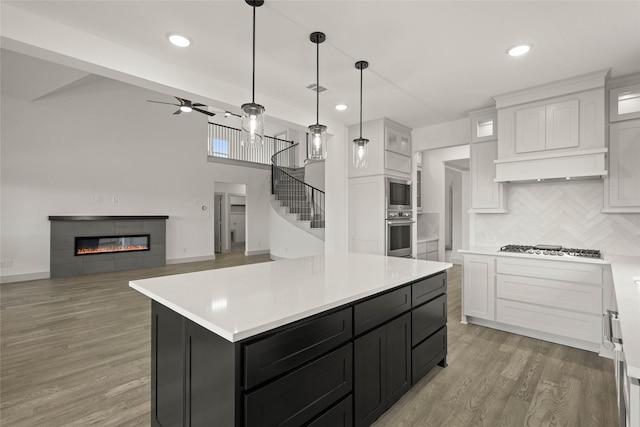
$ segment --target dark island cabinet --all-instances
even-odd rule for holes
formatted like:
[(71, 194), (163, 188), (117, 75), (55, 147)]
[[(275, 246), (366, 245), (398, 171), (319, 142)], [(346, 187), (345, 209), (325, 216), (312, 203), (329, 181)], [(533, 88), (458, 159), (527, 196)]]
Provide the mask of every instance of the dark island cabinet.
[(237, 342), (231, 342), (157, 302), (152, 301), (151, 424), (155, 427), (256, 427), (346, 427), (370, 425), (437, 364), (446, 367), (446, 272), (430, 276)]
[(406, 313), (400, 317), (370, 332), (355, 340), (355, 366), (354, 370), (355, 380), (354, 394), (355, 398), (355, 426), (368, 426), (381, 415), (411, 387), (411, 322), (410, 313)]

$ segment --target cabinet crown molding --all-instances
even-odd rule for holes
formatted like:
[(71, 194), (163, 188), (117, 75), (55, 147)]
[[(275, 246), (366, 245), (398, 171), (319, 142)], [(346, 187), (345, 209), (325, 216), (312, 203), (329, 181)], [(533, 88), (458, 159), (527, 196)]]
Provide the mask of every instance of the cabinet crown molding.
[(610, 75), (610, 69), (595, 72), (536, 86), (499, 95), (493, 97), (496, 103), (496, 108), (499, 109), (517, 105), (575, 93), (604, 87), (608, 80)]

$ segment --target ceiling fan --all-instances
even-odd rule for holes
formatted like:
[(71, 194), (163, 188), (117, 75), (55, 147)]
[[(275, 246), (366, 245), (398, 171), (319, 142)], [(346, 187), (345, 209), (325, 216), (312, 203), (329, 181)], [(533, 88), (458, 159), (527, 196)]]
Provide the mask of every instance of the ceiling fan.
[(177, 97), (173, 97), (180, 103), (178, 104), (167, 102), (148, 100), (146, 101), (148, 102), (164, 104), (173, 105), (179, 107), (173, 114), (175, 115), (183, 113), (187, 113), (192, 111), (197, 111), (201, 113), (205, 114), (209, 116), (215, 116), (215, 113), (198, 107), (207, 107), (206, 105), (199, 103), (193, 103), (189, 100)]

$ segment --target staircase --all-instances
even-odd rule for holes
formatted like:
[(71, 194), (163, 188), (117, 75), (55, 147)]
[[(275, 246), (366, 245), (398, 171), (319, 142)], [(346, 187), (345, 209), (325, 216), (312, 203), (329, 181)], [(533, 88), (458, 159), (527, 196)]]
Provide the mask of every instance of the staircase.
[(325, 216), (324, 205), (324, 192), (304, 183), (304, 168), (296, 168), (290, 160), (297, 144), (275, 154), (272, 158), (272, 200), (280, 214), (298, 227), (324, 240)]

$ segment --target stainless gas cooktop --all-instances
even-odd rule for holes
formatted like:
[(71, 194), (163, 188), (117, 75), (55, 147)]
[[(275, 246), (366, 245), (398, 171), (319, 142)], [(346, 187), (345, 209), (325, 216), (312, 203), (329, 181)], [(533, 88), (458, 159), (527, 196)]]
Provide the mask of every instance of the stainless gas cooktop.
[(600, 250), (588, 249), (567, 248), (557, 245), (537, 245), (533, 246), (527, 245), (505, 245), (500, 248), (500, 252), (520, 253), (527, 254), (559, 256), (572, 256), (594, 258), (602, 258)]

